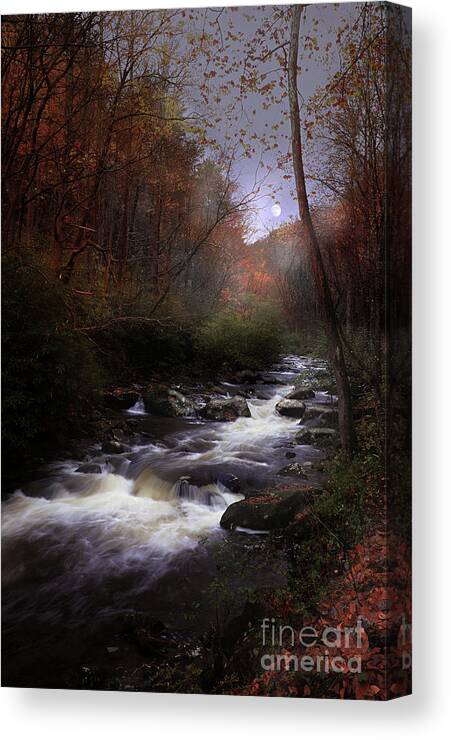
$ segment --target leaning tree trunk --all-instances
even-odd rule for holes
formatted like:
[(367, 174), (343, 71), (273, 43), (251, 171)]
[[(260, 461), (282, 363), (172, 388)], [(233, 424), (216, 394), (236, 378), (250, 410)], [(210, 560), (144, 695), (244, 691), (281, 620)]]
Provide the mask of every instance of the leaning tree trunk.
[(298, 57), (300, 18), (304, 5), (292, 6), (292, 20), (290, 46), (288, 64), (288, 86), (293, 164), (300, 218), (304, 221), (307, 233), (307, 243), (318, 299), (324, 316), (328, 345), (329, 360), (333, 368), (337, 386), (340, 435), (343, 449), (351, 456), (356, 446), (355, 431), (353, 417), (351, 392), (337, 316), (316, 231), (312, 220), (306, 188), (302, 145), (297, 81), (298, 75)]

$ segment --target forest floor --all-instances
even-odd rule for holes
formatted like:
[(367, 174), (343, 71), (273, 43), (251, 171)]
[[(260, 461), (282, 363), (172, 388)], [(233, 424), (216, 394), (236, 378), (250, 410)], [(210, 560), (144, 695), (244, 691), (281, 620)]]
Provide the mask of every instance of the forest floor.
[[(346, 560), (339, 558), (336, 570), (339, 574), (332, 578), (313, 618), (306, 617), (297, 628), (308, 626), (325, 639), (311, 646), (296, 644), (288, 636), (277, 652), (285, 658), (278, 669), (276, 664), (253, 680), (248, 688), (249, 695), (304, 696), (386, 700), (410, 693), (409, 672), (411, 661), (411, 632), (410, 553), (406, 541), (395, 533), (376, 528), (347, 553)], [(284, 609), (285, 621), (289, 623), (293, 605), (287, 602)], [(303, 660), (308, 670), (288, 670), (294, 665), (302, 666)], [(332, 662), (338, 658), (339, 671), (334, 671)], [(311, 665), (321, 666), (322, 670), (311, 672)]]

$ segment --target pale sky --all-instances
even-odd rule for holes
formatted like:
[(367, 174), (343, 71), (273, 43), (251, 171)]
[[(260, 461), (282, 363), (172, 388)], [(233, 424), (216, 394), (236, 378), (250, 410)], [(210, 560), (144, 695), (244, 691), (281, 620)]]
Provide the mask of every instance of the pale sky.
[[(261, 236), (270, 228), (281, 224), (290, 217), (298, 217), (297, 204), (292, 196), (293, 180), (282, 179), (284, 174), (291, 172), (289, 166), (285, 173), (276, 168), (277, 157), (290, 151), (290, 128), (288, 119), (283, 117), (288, 113), (288, 101), (286, 97), (264, 110), (264, 97), (259, 93), (250, 93), (240, 103), (240, 118), (238, 122), (226, 114), (227, 107), (232, 103), (233, 95), (226, 93), (220, 88), (231, 79), (217, 69), (215, 77), (209, 81), (212, 97), (216, 91), (221, 100), (218, 105), (220, 121), (213, 126), (213, 133), (219, 142), (225, 142), (227, 136), (238, 141), (241, 129), (246, 131), (245, 140), (254, 134), (258, 135), (254, 142), (256, 152), (251, 159), (245, 159), (235, 164), (235, 170), (244, 191), (251, 189), (260, 159), (261, 137), (268, 132), (277, 138), (270, 141), (278, 147), (262, 155), (263, 169), (258, 170), (262, 173), (268, 172), (266, 165), (272, 168), (264, 185), (279, 189), (275, 196), (268, 196), (260, 201), (260, 210), (253, 219), (257, 235)], [(338, 24), (344, 19), (349, 20), (354, 19), (361, 8), (361, 3), (321, 4), (309, 6), (306, 12), (306, 22), (302, 23), (300, 49), (303, 48), (303, 36), (316, 37), (319, 50), (313, 52), (311, 58), (301, 61), (301, 72), (299, 76), (299, 89), (303, 99), (307, 100), (317, 89), (325, 84), (329, 76), (338, 70), (340, 61), (335, 42), (335, 34)], [(246, 53), (246, 43), (254, 39), (256, 30), (263, 26), (265, 19), (287, 6), (272, 6), (240, 7), (234, 10), (225, 7), (214, 24), (220, 10), (216, 8), (201, 10), (202, 15), (196, 18), (195, 27), (202, 23), (210, 32), (220, 36), (224, 46), (224, 51), (231, 60), (243, 60)], [(271, 71), (278, 66), (272, 57), (261, 63), (261, 68), (271, 80)], [(306, 169), (320, 153), (319, 149), (312, 153), (310, 145), (306, 149)], [(333, 42), (327, 69), (322, 58), (328, 42)], [(275, 202), (281, 205), (281, 217), (275, 218), (271, 209)], [(244, 38), (232, 39), (227, 36), (230, 29), (234, 36), (241, 32)], [(281, 124), (276, 132), (270, 128), (275, 124)], [(315, 28), (314, 23), (315, 19), (319, 22)], [(288, 33), (283, 39), (288, 41)]]

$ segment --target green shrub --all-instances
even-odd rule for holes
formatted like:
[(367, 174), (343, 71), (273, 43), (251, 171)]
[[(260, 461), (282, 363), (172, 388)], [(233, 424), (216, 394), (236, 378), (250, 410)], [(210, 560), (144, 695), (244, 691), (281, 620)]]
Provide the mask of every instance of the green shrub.
[(266, 306), (249, 314), (241, 314), (226, 310), (216, 315), (204, 323), (197, 332), (195, 339), (195, 345), (197, 352), (198, 362), (216, 372), (224, 366), (234, 370), (247, 369), (255, 370), (264, 368), (277, 361), (284, 346), (284, 332), (279, 315)]
[(296, 354), (309, 355), (315, 357), (328, 358), (327, 340), (324, 329), (324, 325), (322, 321), (314, 320), (309, 319), (302, 323), (302, 327), (292, 334), (291, 347), (291, 351)]

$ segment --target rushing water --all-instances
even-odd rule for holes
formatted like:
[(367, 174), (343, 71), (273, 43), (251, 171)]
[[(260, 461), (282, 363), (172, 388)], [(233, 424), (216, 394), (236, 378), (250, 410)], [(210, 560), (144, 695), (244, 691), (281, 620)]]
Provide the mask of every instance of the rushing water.
[[(231, 475), (239, 477), (243, 490), (260, 490), (276, 481), (277, 472), (286, 462), (286, 445), (292, 437), (298, 422), (278, 415), (274, 406), (290, 389), (295, 373), (305, 366), (299, 358), (285, 358), (292, 369), (273, 373), (274, 381), (287, 383), (283, 386), (266, 384), (264, 392), (269, 398), (247, 400), (251, 416), (226, 423), (200, 422), (194, 419), (177, 421), (179, 427), (164, 435), (160, 443), (140, 444), (120, 455), (105, 455), (100, 452), (89, 460), (92, 472), (79, 472), (80, 460), (54, 464), (46, 478), (14, 493), (3, 505), (3, 624), (13, 652), (32, 649), (27, 641), (47, 640), (52, 631), (64, 629), (64, 633), (81, 625), (129, 610), (146, 609), (177, 623), (177, 612), (208, 579), (208, 548), (199, 542), (206, 536), (213, 540), (228, 536), (219, 529), (220, 519), (227, 506), (242, 497), (228, 489)], [(298, 448), (297, 461), (319, 455), (311, 448)], [(138, 402), (128, 413), (145, 417), (144, 406)], [(224, 394), (237, 391), (224, 384)]]
[(140, 397), (133, 406), (128, 409), (126, 413), (129, 415), (143, 416), (147, 416), (145, 409), (144, 401), (142, 397)]

